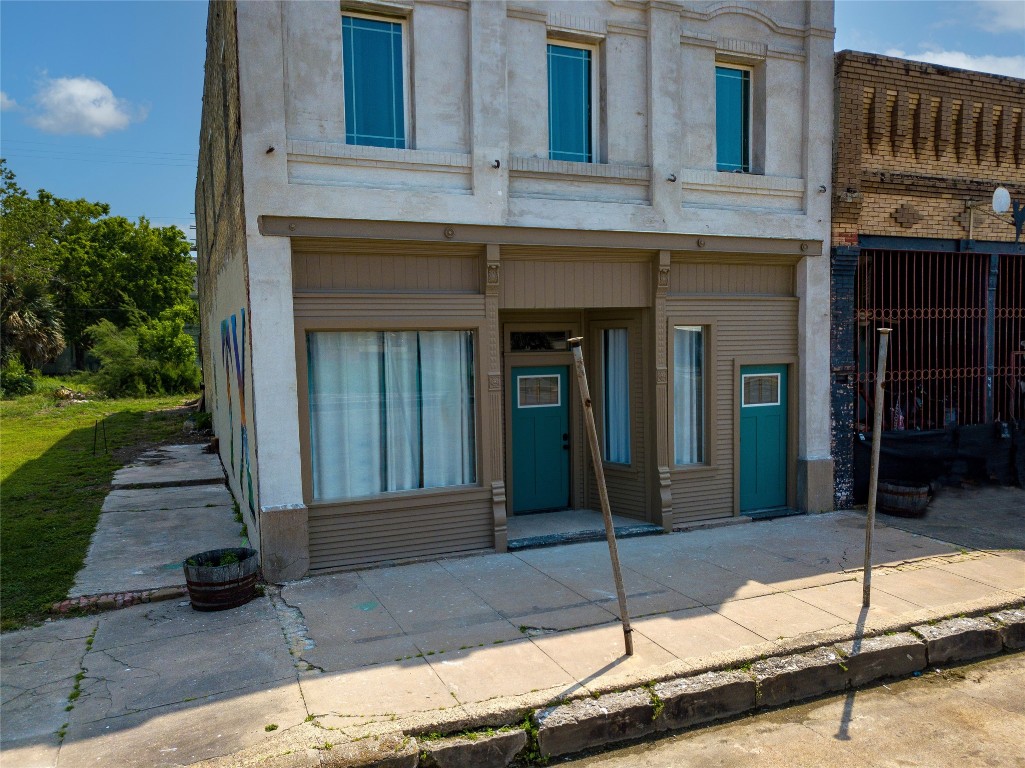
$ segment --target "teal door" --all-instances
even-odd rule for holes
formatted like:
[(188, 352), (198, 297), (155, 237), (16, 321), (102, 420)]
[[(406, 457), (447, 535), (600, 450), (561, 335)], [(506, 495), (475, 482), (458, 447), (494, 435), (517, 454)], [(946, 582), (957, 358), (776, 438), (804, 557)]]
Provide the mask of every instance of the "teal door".
[(512, 399), (512, 488), (513, 512), (565, 509), (569, 503), (569, 468), (568, 367), (563, 366), (513, 368), (510, 391)]
[(740, 447), (740, 511), (746, 511), (786, 506), (787, 502), (787, 366), (746, 366), (741, 368)]

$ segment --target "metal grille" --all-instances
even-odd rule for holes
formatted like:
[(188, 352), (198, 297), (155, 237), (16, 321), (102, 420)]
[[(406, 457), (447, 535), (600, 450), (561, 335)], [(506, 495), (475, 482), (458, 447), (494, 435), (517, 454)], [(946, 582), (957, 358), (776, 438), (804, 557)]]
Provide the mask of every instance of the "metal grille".
[[(987, 397), (987, 353), (986, 346), (987, 300), (990, 259), (989, 254), (874, 250), (863, 250), (858, 264), (856, 308), (857, 330), (855, 344), (858, 387), (856, 414), (859, 427), (871, 428), (879, 327), (891, 327), (887, 401), (884, 405), (885, 429), (934, 429), (956, 424), (985, 424)], [(1017, 315), (1021, 315), (1020, 277), (1019, 272)]]
[(998, 278), (996, 283), (994, 337), (994, 412), (996, 420), (1025, 419), (1025, 256), (1006, 254), (999, 256)]

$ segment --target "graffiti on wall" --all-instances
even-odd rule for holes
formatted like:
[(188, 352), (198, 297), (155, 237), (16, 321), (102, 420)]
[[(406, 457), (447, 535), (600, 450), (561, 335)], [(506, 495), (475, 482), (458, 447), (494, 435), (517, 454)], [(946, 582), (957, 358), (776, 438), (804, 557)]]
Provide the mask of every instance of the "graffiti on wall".
[[(246, 322), (246, 310), (242, 307), (238, 314), (233, 314), (221, 322), (221, 361), (224, 373), (225, 391), (225, 401), (228, 415), (229, 459), (232, 473), (237, 480), (244, 500), (255, 515), (255, 507), (247, 426), (245, 346)], [(236, 420), (238, 424), (238, 441), (236, 444)], [(239, 342), (240, 336), (242, 340), (241, 348)]]

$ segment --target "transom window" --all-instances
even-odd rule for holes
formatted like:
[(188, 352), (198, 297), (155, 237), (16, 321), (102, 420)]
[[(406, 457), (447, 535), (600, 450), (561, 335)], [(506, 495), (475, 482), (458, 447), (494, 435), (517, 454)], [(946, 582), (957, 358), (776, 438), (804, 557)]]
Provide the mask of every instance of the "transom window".
[(549, 107), (549, 159), (582, 162), (593, 162), (593, 103), (594, 99), (593, 48), (550, 43), (547, 48)]
[(716, 126), (717, 170), (731, 172), (750, 172), (750, 103), (750, 71), (742, 68), (723, 66), (716, 66)]
[(394, 491), (472, 484), (476, 482), (473, 335), (471, 331), (373, 331), (369, 332), (308, 332), (307, 339), (313, 494), (316, 501), (350, 499)]
[(342, 15), (342, 42), (346, 144), (399, 148), (406, 148), (405, 118), (406, 104), (403, 41), (404, 23), (346, 15)]

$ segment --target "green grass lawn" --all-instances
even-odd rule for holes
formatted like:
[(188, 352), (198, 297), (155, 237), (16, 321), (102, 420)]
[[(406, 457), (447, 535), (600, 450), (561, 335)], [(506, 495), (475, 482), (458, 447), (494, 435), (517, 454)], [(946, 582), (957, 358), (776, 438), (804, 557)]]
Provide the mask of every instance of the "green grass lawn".
[[(147, 447), (181, 439), (187, 397), (177, 396), (137, 399), (99, 399), (58, 407), (52, 391), (64, 381), (43, 379), (36, 394), (0, 402), (0, 629), (6, 631), (42, 618), (49, 605), (65, 597), (81, 567), (114, 471)], [(82, 385), (67, 383), (74, 390)], [(104, 451), (103, 429), (108, 450)]]

